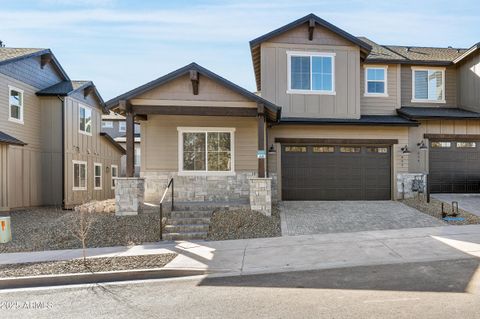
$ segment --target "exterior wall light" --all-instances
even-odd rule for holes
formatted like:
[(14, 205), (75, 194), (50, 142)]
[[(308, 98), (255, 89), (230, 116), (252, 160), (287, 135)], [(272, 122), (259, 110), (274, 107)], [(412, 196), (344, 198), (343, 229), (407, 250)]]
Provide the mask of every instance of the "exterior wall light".
[(405, 145), (402, 149), (401, 147), (402, 154), (406, 155), (407, 154), (411, 154), (411, 151), (409, 150), (407, 145)]
[(268, 152), (271, 153), (276, 153), (276, 150), (274, 145), (273, 143), (270, 147)]
[(419, 143), (417, 143), (417, 145), (419, 148), (419, 150), (426, 150), (429, 148), (425, 145), (424, 140), (423, 140)]

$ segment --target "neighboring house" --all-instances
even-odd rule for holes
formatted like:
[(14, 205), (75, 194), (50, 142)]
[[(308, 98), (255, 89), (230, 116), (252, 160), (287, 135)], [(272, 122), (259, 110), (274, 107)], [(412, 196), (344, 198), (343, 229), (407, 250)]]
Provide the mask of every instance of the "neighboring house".
[(125, 151), (107, 135), (100, 135), (101, 113), (108, 113), (100, 95), (91, 81), (71, 81), (49, 49), (32, 49), (0, 48), (0, 210), (38, 206), (52, 205), (70, 208), (87, 200), (113, 198), (112, 173), (117, 175), (121, 156)]
[(273, 200), (385, 200), (401, 198), (409, 189), (413, 173), (428, 173), (432, 192), (480, 193), (480, 52), (478, 44), (469, 49), (392, 46), (379, 45), (368, 39), (354, 36), (311, 14), (249, 42), (258, 93), (254, 94), (193, 63), (119, 96), (106, 103), (108, 107), (126, 116), (127, 176), (133, 175), (134, 121), (141, 121), (141, 174), (146, 180), (145, 200), (158, 200), (169, 178), (175, 177), (175, 198), (181, 201), (226, 201), (249, 200), (248, 177), (272, 177)]
[[(125, 117), (119, 114), (110, 111), (110, 113), (102, 116), (102, 131), (110, 135), (117, 142), (124, 148), (126, 148), (126, 124)], [(134, 140), (135, 146), (135, 158), (134, 162), (135, 166), (135, 171), (134, 176), (138, 177), (140, 174), (141, 150), (140, 145), (140, 125), (136, 123), (134, 128), (135, 134)], [(118, 175), (122, 177), (126, 176), (126, 154), (121, 159), (120, 170)]]

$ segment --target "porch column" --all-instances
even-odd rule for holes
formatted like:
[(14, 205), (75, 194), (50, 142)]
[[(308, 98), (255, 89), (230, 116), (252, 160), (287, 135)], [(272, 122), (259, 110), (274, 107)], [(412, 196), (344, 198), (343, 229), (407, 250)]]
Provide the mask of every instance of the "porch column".
[(134, 115), (131, 106), (127, 104), (126, 121), (126, 177), (133, 177), (135, 172), (134, 167), (135, 164), (134, 161)]
[(264, 105), (260, 103), (257, 105), (258, 111), (258, 150), (257, 154), (258, 166), (258, 178), (265, 178), (266, 174), (266, 157), (265, 132), (265, 120)]

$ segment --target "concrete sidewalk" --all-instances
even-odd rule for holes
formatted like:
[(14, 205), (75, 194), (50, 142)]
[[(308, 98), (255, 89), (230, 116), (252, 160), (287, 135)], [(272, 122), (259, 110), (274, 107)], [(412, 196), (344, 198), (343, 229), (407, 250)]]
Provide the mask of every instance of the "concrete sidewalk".
[[(204, 270), (209, 273), (236, 274), (247, 274), (359, 266), (366, 265), (396, 264), (400, 263), (480, 257), (480, 225), (469, 225), (465, 226), (451, 226), (343, 233), (241, 240), (219, 241), (185, 241), (127, 247), (88, 248), (88, 256), (95, 257), (141, 255), (174, 252), (180, 254), (164, 268), (171, 269), (195, 269)], [(79, 258), (83, 255), (81, 249), (23, 253), (0, 254), (0, 264), (4, 264)]]

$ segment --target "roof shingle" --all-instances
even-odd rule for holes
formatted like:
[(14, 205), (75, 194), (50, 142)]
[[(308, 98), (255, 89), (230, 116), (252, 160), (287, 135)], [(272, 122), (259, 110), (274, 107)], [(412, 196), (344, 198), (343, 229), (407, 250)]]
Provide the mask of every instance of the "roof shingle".
[(2, 62), (32, 54), (37, 53), (48, 50), (49, 49), (37, 48), (11, 48), (4, 47), (0, 48), (0, 62)]

